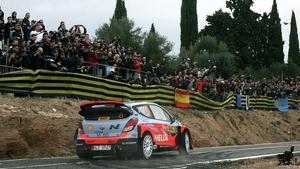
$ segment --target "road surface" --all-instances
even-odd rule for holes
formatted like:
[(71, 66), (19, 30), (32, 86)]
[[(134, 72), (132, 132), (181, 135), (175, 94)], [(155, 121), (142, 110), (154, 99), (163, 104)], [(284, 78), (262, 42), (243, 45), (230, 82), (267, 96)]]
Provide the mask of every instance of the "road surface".
[(201, 148), (193, 150), (191, 154), (187, 157), (179, 156), (177, 152), (171, 152), (157, 153), (149, 160), (137, 160), (133, 159), (123, 160), (119, 160), (113, 157), (96, 157), (90, 161), (79, 160), (76, 156), (72, 157), (45, 158), (37, 159), (28, 159), (6, 160), (0, 160), (0, 169), (22, 169), (26, 168), (37, 169), (82, 169), (95, 168), (100, 169), (113, 168), (128, 169), (126, 168), (137, 169), (157, 168), (155, 169), (172, 168), (176, 169), (197, 168), (203, 169), (210, 168), (214, 168), (219, 169), (224, 168), (219, 164), (222, 162), (243, 160), (274, 156), (289, 149), (291, 145), (295, 145), (295, 152), (300, 153), (300, 142), (291, 142), (287, 143), (264, 144), (254, 145), (230, 146), (221, 147)]

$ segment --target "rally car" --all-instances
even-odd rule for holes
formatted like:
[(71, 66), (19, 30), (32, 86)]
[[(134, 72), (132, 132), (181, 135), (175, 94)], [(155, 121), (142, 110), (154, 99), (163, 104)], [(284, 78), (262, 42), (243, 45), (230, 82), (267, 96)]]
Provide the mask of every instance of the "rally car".
[(154, 151), (177, 150), (183, 155), (187, 155), (192, 148), (191, 135), (189, 129), (178, 121), (167, 111), (162, 107), (155, 103), (139, 102), (132, 103), (134, 102), (104, 101), (92, 101), (88, 102), (82, 102), (80, 105), (81, 111), (78, 113), (84, 117), (75, 134), (76, 148), (76, 152), (80, 159), (90, 159), (94, 156), (115, 155), (119, 157), (124, 157), (133, 156), (145, 159), (149, 159)]

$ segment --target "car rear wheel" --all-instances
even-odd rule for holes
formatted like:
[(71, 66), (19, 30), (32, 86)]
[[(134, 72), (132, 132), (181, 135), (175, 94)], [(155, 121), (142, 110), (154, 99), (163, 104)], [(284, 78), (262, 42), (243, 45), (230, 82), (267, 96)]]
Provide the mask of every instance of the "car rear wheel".
[(180, 140), (180, 144), (179, 153), (182, 155), (187, 155), (189, 154), (191, 149), (190, 144), (190, 137), (188, 132), (186, 131), (181, 135)]
[(141, 141), (140, 140), (140, 145), (139, 147), (140, 151), (139, 155), (144, 159), (148, 159), (152, 156), (153, 148), (153, 141), (152, 137), (149, 133), (145, 133)]

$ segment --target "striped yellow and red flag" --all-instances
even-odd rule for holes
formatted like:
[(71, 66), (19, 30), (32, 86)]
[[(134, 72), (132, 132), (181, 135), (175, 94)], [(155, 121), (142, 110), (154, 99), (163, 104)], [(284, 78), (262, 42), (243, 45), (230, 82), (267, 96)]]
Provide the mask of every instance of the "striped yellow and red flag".
[(175, 106), (177, 107), (184, 108), (188, 108), (190, 105), (190, 101), (189, 92), (188, 90), (178, 89), (179, 88), (175, 89)]

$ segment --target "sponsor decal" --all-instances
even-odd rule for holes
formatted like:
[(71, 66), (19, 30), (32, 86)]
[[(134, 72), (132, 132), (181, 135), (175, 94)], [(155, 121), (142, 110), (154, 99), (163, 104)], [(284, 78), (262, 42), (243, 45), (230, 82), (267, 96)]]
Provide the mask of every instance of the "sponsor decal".
[(104, 126), (100, 126), (99, 129), (100, 130), (105, 130), (105, 127)]
[(155, 140), (158, 142), (163, 142), (168, 141), (168, 136), (165, 134), (157, 134), (159, 135), (155, 135)]
[(87, 126), (87, 130), (90, 132), (91, 131), (93, 131), (93, 125), (92, 124), (88, 124)]
[(109, 129), (111, 130), (114, 129), (119, 129), (120, 125), (121, 124), (116, 124), (118, 125), (111, 125)]
[(168, 125), (163, 127), (163, 131), (168, 134), (174, 135), (177, 134), (177, 127), (172, 125)]
[(169, 125), (168, 128), (167, 132), (171, 134), (176, 134), (177, 132), (177, 127), (175, 126)]

